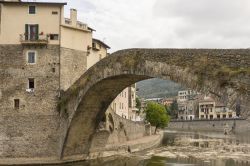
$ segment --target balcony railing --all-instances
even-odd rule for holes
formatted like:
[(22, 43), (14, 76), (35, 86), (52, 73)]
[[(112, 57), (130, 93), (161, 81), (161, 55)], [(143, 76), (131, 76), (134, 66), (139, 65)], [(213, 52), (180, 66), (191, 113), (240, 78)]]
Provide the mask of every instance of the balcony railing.
[(28, 34), (21, 34), (20, 37), (20, 42), (24, 45), (47, 45), (48, 43), (49, 36), (47, 35), (41, 34), (43, 35), (39, 34), (34, 34), (36, 35)]

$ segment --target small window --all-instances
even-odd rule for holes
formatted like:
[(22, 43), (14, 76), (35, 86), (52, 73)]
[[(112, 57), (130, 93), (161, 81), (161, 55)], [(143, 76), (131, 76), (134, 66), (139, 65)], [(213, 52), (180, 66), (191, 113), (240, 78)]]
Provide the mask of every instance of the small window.
[(28, 54), (28, 63), (31, 64), (35, 64), (36, 62), (36, 52), (34, 51), (29, 51)]
[(59, 13), (56, 11), (52, 11), (52, 15), (57, 15)]
[(50, 40), (59, 40), (59, 35), (57, 34), (50, 34)]
[(36, 14), (36, 6), (29, 6), (29, 14)]
[(54, 74), (56, 69), (54, 67), (53, 69), (52, 67), (52, 71)]
[(20, 107), (20, 100), (18, 99), (14, 99), (14, 107), (15, 109), (19, 109)]
[(30, 89), (34, 89), (35, 87), (35, 83), (34, 78), (30, 78), (28, 79), (29, 81), (28, 87), (29, 86), (28, 88)]

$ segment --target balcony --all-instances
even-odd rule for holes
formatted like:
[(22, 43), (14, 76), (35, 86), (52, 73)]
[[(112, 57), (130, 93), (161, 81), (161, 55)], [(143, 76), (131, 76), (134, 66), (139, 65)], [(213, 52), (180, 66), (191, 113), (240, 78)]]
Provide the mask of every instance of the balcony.
[(47, 45), (48, 43), (48, 39), (49, 39), (48, 35), (41, 34), (37, 35), (39, 34), (32, 35), (32, 34), (25, 35), (27, 34), (21, 34), (20, 36), (20, 40), (21, 44), (26, 45)]

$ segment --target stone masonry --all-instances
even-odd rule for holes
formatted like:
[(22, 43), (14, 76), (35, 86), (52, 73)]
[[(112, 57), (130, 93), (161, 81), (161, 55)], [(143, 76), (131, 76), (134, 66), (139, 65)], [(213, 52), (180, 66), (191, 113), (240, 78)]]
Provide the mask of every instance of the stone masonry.
[(99, 62), (89, 70), (66, 91), (60, 103), (61, 108), (61, 112), (67, 113), (63, 122), (66, 128), (61, 138), (63, 143), (61, 157), (68, 158), (79, 155), (83, 157), (88, 154), (89, 146), (94, 133), (106, 110), (114, 98), (126, 87), (138, 81), (155, 77), (163, 79), (170, 79), (187, 87), (207, 93), (208, 92), (212, 94), (232, 109), (235, 109), (236, 105), (240, 105), (241, 111), (241, 115), (248, 118), (250, 114), (250, 67), (250, 49), (129, 49), (116, 52)]
[[(6, 45), (0, 45), (0, 130), (0, 159), (13, 158), (33, 158), (38, 157), (42, 158), (51, 157), (58, 159), (59, 157), (61, 147), (60, 136), (62, 126), (60, 126), (62, 120), (58, 110), (58, 104), (60, 97), (60, 93), (62, 89), (66, 89), (86, 71), (87, 63), (86, 61), (87, 57), (86, 52), (79, 51), (71, 49), (63, 48), (58, 45), (38, 46)], [(36, 64), (29, 64), (27, 61), (27, 51), (36, 51)], [(27, 92), (29, 78), (34, 78), (35, 82), (34, 92)], [(14, 99), (19, 99), (20, 105), (18, 109), (14, 107)]]
[[(59, 46), (48, 46), (48, 48), (38, 47), (23, 47), (20, 45), (0, 45), (0, 89), (1, 93), (0, 104), (0, 158), (27, 157), (44, 157), (58, 154), (58, 145), (57, 141), (58, 137), (58, 130), (60, 122), (58, 114), (56, 110), (58, 101), (59, 83)], [(27, 50), (33, 50), (37, 51), (37, 61), (35, 65), (27, 63)], [(35, 78), (35, 91), (31, 93), (26, 91), (28, 87), (28, 78)], [(14, 99), (20, 99), (20, 108), (15, 110), (14, 106)]]
[[(48, 45), (47, 47), (35, 46), (23, 47), (20, 45), (0, 45), (0, 52), (0, 159), (13, 158), (37, 158), (74, 159), (74, 156), (80, 156), (83, 160), (89, 153), (90, 146), (99, 123), (102, 119), (108, 107), (115, 97), (125, 88), (138, 81), (155, 77), (165, 79), (169, 79), (193, 89), (211, 93), (234, 110), (236, 103), (240, 106), (242, 116), (249, 117), (250, 113), (249, 97), (250, 89), (250, 49), (135, 49), (119, 51), (105, 58), (92, 67), (86, 73), (86, 53), (64, 49), (57, 45)], [(26, 50), (33, 50), (37, 51), (37, 61), (36, 65), (27, 64)], [(28, 78), (35, 78), (35, 91), (31, 93), (26, 91), (27, 87)], [(65, 61), (72, 56), (70, 63), (65, 63), (74, 73), (68, 71), (68, 67), (62, 68), (62, 54), (65, 54)], [(20, 99), (20, 108), (15, 110), (14, 106), (14, 99)], [(77, 80), (69, 89), (62, 93), (62, 87), (66, 88), (76, 80)]]

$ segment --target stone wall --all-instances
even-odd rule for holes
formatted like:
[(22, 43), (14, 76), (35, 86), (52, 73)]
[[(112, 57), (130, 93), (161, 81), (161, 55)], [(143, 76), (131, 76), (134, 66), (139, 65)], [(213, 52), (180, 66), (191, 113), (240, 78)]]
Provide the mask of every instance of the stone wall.
[(60, 63), (61, 65), (60, 76), (61, 82), (60, 80), (61, 85), (60, 85), (62, 90), (65, 90), (69, 88), (76, 80), (80, 78), (80, 77), (87, 69), (87, 53), (86, 51), (82, 51), (66, 48), (61, 47), (61, 52)]
[[(36, 46), (38, 47), (23, 47), (20, 45), (0, 45), (0, 52), (0, 100), (0, 158), (37, 157), (57, 156), (59, 150), (57, 141), (58, 137), (59, 119), (57, 109), (59, 86), (59, 45), (44, 47)], [(37, 53), (37, 59), (36, 64), (27, 64), (27, 50), (35, 50)], [(28, 84), (28, 78), (35, 78), (35, 92), (27, 92)], [(20, 99), (20, 108), (15, 110), (14, 106), (14, 99)]]
[(110, 138), (109, 136), (108, 142), (109, 144), (114, 143), (119, 143), (127, 141), (136, 139), (141, 138), (147, 135), (147, 134), (144, 122), (136, 122), (126, 119), (123, 118), (113, 112), (108, 112), (113, 115), (112, 116), (114, 121), (114, 129), (111, 133)]
[(168, 129), (180, 130), (193, 131), (218, 131), (223, 132), (228, 126), (228, 129), (232, 129), (235, 123), (235, 132), (250, 132), (250, 120), (245, 120), (241, 119), (231, 120), (227, 119), (229, 120), (203, 120), (185, 121), (174, 121), (170, 122), (167, 128)]
[(148, 129), (148, 125), (147, 124), (146, 126), (144, 122), (136, 122), (126, 119), (123, 118), (116, 114), (110, 109), (106, 112), (106, 117), (105, 128), (102, 130), (96, 132), (92, 140), (91, 147), (92, 150), (97, 148), (98, 149), (110, 144), (120, 144), (124, 143), (128, 141), (135, 140), (143, 137), (149, 135)]

